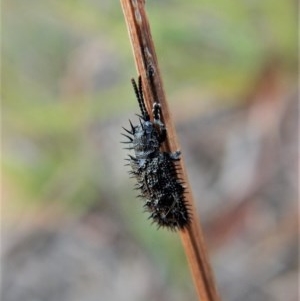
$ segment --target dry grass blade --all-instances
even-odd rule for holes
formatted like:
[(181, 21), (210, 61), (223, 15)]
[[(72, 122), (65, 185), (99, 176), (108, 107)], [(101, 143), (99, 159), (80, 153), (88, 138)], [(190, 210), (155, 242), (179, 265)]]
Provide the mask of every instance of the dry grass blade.
[[(140, 0), (121, 0), (121, 3), (127, 26), (132, 46), (137, 69), (142, 78), (145, 92), (145, 100), (147, 108), (150, 112), (154, 101), (159, 101), (162, 109), (163, 120), (168, 130), (168, 137), (165, 150), (168, 151), (179, 149), (179, 145), (176, 136), (175, 130), (166, 100), (159, 69), (154, 46), (152, 39), (149, 25), (144, 7), (144, 1)], [(188, 227), (180, 231), (180, 234), (193, 277), (195, 285), (200, 301), (215, 301), (219, 300), (208, 258), (203, 236), (197, 214), (195, 208), (193, 198), (182, 159), (180, 161), (180, 169), (183, 180), (186, 184), (187, 188), (186, 198), (191, 216), (191, 221)], [(154, 82), (149, 82), (149, 76), (146, 75), (149, 71), (149, 67), (154, 73)], [(155, 90), (155, 95), (152, 94)]]

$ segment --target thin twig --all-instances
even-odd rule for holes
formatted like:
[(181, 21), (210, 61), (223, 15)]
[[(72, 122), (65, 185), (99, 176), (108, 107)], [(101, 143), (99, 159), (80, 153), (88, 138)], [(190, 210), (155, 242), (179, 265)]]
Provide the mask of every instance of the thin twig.
[[(145, 12), (143, 0), (120, 0), (127, 25), (136, 65), (139, 75), (141, 75), (143, 82), (143, 88), (145, 96), (145, 101), (148, 111), (150, 111), (154, 102), (159, 102), (161, 106), (163, 121), (167, 129), (168, 135), (164, 148), (167, 151), (175, 150), (179, 149), (179, 144), (176, 135), (175, 129), (166, 100), (154, 46), (147, 17)], [(195, 209), (194, 202), (184, 165), (183, 159), (180, 159), (180, 165), (182, 177), (187, 187), (186, 200), (191, 216), (191, 222), (187, 227), (180, 231), (181, 239), (186, 253), (196, 289), (200, 300), (203, 301), (219, 301), (212, 272), (210, 266), (202, 232), (197, 214)], [(149, 81), (149, 69), (153, 74), (153, 81)]]

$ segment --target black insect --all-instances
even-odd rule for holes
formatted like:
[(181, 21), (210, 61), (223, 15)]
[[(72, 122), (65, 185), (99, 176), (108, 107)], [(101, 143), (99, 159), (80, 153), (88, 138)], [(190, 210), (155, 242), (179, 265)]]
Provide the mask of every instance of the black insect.
[(160, 105), (155, 102), (153, 106), (153, 121), (151, 121), (150, 116), (146, 109), (143, 94), (141, 77), (138, 78), (138, 86), (133, 78), (132, 83), (139, 105), (141, 113), (139, 116), (139, 125), (134, 126), (129, 119), (131, 130), (123, 129), (130, 135), (122, 134), (130, 140), (122, 143), (128, 143), (132, 145), (128, 149), (134, 150), (135, 156), (129, 155), (128, 161), (131, 168), (130, 174), (137, 180), (136, 189), (140, 191), (140, 196), (145, 202), (144, 207), (150, 214), (150, 218), (160, 226), (174, 230), (181, 229), (187, 226), (190, 220), (189, 213), (184, 196), (185, 189), (178, 176), (176, 162), (180, 161), (180, 151), (170, 153), (161, 151), (160, 148), (166, 137), (166, 129), (160, 118), (161, 110)]

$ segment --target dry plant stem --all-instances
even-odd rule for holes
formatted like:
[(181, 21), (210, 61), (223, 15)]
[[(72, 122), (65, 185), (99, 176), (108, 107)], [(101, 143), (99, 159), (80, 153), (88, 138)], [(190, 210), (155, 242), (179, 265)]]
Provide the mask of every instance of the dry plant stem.
[[(136, 65), (138, 72), (142, 77), (146, 105), (149, 112), (151, 112), (153, 102), (159, 102), (161, 106), (163, 121), (167, 129), (168, 134), (165, 151), (173, 151), (179, 149), (179, 146), (176, 135), (175, 130), (165, 96), (153, 42), (147, 17), (145, 12), (143, 0), (120, 0), (125, 18), (133, 50)], [(182, 178), (187, 187), (187, 192), (186, 196), (187, 204), (191, 214), (191, 221), (188, 227), (180, 231), (180, 234), (192, 274), (195, 285), (200, 301), (219, 301), (212, 272), (210, 266), (206, 249), (202, 232), (194, 204), (193, 198), (182, 159), (181, 158), (180, 163)], [(149, 67), (153, 72), (153, 83), (149, 79)]]

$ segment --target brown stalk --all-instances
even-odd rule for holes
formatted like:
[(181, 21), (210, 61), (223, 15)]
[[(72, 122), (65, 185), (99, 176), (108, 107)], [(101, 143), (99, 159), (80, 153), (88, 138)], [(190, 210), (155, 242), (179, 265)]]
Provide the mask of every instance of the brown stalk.
[[(147, 110), (151, 112), (153, 102), (159, 101), (161, 108), (163, 121), (167, 129), (168, 135), (165, 147), (165, 151), (173, 151), (179, 149), (179, 144), (176, 135), (175, 129), (168, 106), (165, 95), (159, 69), (153, 41), (151, 35), (149, 24), (144, 7), (146, 1), (140, 0), (120, 0), (125, 18), (133, 51), (136, 66), (138, 73), (142, 78)], [(187, 228), (179, 231), (181, 238), (189, 264), (198, 296), (200, 301), (218, 301), (219, 299), (210, 265), (202, 231), (194, 203), (183, 160), (182, 158), (180, 161), (181, 174), (187, 188), (186, 200), (191, 216), (191, 221)], [(154, 71), (154, 85), (155, 95), (153, 95), (148, 75), (149, 65)]]

